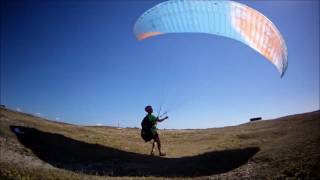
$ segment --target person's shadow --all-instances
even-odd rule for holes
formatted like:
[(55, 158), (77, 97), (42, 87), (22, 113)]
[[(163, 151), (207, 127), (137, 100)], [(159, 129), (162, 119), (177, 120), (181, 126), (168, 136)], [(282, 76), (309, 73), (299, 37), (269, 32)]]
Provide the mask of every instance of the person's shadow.
[(209, 152), (194, 156), (177, 158), (165, 158), (123, 151), (110, 147), (103, 146), (98, 144), (92, 144), (72, 139), (59, 134), (55, 134), (38, 130), (33, 128), (18, 126), (10, 126), (11, 130), (15, 133), (19, 141), (26, 147), (32, 150), (32, 152), (42, 160), (58, 168), (89, 174), (115, 176), (150, 176), (173, 177), (190, 177), (205, 176), (228, 172), (244, 164), (254, 155), (259, 151), (259, 147), (250, 147), (242, 149), (237, 149)]

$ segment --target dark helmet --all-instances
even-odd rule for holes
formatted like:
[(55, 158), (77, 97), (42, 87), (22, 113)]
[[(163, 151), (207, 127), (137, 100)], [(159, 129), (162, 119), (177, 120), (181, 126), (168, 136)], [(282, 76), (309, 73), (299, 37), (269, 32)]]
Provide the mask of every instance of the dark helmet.
[(149, 113), (152, 109), (152, 106), (149, 105), (145, 107), (145, 111)]

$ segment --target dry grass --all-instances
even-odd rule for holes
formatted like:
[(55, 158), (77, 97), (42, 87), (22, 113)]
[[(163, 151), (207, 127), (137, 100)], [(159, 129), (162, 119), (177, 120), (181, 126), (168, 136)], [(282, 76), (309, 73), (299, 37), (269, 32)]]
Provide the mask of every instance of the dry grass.
[[(38, 117), (1, 108), (0, 133), (0, 178), (13, 179), (102, 179), (106, 177), (115, 179), (194, 178), (226, 179), (249, 178), (277, 179), (292, 178), (320, 178), (320, 131), (320, 111), (285, 117), (273, 120), (253, 122), (231, 127), (196, 130), (159, 130), (164, 150), (169, 154), (166, 158), (149, 156), (151, 145), (140, 138), (140, 130), (132, 128), (120, 129), (109, 127), (85, 127), (49, 121)], [(26, 133), (21, 135), (12, 132), (13, 127), (18, 127)]]

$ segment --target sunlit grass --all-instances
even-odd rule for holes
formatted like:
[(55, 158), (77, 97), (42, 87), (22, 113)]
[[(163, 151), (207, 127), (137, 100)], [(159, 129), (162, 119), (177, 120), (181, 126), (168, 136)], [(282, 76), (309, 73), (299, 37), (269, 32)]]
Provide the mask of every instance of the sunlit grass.
[[(205, 153), (216, 152), (226, 153), (233, 150), (254, 147), (258, 147), (259, 151), (245, 163), (237, 168), (228, 170), (221, 173), (215, 173), (208, 176), (205, 172), (211, 171), (218, 164), (211, 164), (210, 161), (206, 161), (201, 171), (204, 176), (194, 171), (193, 177), (232, 178), (241, 177), (257, 178), (261, 177), (279, 179), (287, 177), (300, 178), (320, 177), (319, 159), (320, 135), (320, 111), (315, 112), (281, 118), (274, 120), (253, 122), (231, 127), (196, 130), (159, 130), (163, 148), (168, 153), (164, 160), (158, 159), (153, 162), (163, 163), (169, 161), (174, 168), (174, 162), (188, 157), (192, 158)], [(113, 165), (108, 162), (98, 160), (106, 156), (103, 148), (115, 149), (116, 153), (129, 156), (132, 152), (135, 158), (148, 157), (152, 145), (143, 141), (140, 136), (140, 130), (135, 128), (125, 128), (121, 129), (110, 127), (86, 127), (54, 122), (22, 113), (1, 109), (0, 132), (1, 141), (0, 172), (1, 178), (14, 179), (102, 179), (106, 177), (119, 179), (163, 178), (167, 173), (151, 169), (155, 174), (148, 172), (148, 167), (144, 167), (143, 161), (129, 163), (115, 157), (111, 158), (113, 163), (119, 163), (113, 167), (128, 168), (123, 170), (108, 171), (105, 175), (103, 170), (90, 172), (72, 171), (54, 166), (37, 156), (37, 152), (22, 145), (15, 134), (10, 129), (11, 125), (32, 128), (53, 137), (56, 135), (61, 138), (83, 144), (77, 148), (70, 146), (64, 146), (73, 152), (86, 161), (91, 159), (93, 165), (101, 163), (110, 169)], [(193, 173), (185, 172), (177, 167), (177, 179), (186, 173), (186, 178)], [(169, 174), (170, 178), (174, 178), (174, 169)], [(93, 152), (83, 152), (89, 147)], [(192, 160), (189, 165), (185, 167), (193, 167)], [(99, 149), (92, 149), (96, 144)], [(75, 164), (81, 160), (74, 159)]]

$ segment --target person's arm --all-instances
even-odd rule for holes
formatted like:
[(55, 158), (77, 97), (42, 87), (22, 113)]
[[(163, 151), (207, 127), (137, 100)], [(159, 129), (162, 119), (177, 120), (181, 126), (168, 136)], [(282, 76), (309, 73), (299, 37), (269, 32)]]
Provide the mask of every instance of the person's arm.
[(161, 122), (165, 120), (166, 119), (168, 119), (168, 116), (165, 116), (167, 117), (157, 119), (157, 122)]

